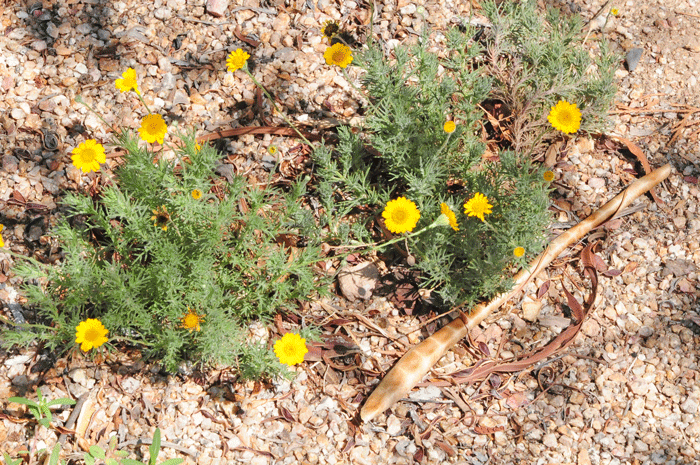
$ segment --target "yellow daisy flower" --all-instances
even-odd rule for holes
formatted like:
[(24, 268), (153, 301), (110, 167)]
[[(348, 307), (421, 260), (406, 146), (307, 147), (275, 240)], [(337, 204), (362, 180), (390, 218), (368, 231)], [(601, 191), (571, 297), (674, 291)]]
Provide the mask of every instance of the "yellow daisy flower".
[(76, 328), (76, 337), (75, 342), (82, 345), (80, 347), (82, 351), (86, 352), (94, 348), (98, 348), (109, 340), (107, 337), (108, 331), (99, 319), (87, 319), (81, 322)]
[(611, 10), (611, 14), (614, 16), (618, 16), (619, 12), (618, 8), (612, 8)]
[(340, 31), (340, 26), (336, 21), (330, 20), (325, 21), (323, 26), (322, 31), (323, 36), (330, 40)]
[(199, 315), (195, 312), (189, 307), (187, 313), (180, 319), (181, 323), (181, 328), (187, 329), (191, 332), (194, 331), (199, 332), (201, 329), (200, 323), (202, 323), (205, 319), (205, 315)]
[(164, 137), (167, 131), (167, 126), (162, 116), (158, 114), (149, 114), (143, 118), (139, 132), (141, 139), (149, 143), (157, 142), (162, 145), (164, 140)]
[(546, 182), (550, 182), (554, 180), (555, 176), (555, 174), (550, 170), (548, 170), (543, 173), (543, 178)]
[(454, 121), (448, 121), (444, 123), (443, 130), (447, 133), (449, 134), (454, 132), (456, 129), (456, 125)]
[(273, 156), (277, 154), (278, 152), (278, 148), (274, 145), (270, 145), (267, 149), (268, 153)]
[(403, 197), (400, 197), (388, 202), (385, 209), (382, 214), (388, 230), (395, 234), (400, 234), (404, 232), (409, 232), (415, 228), (420, 218), (420, 212), (414, 202)]
[(294, 333), (287, 333), (274, 344), (274, 351), (281, 363), (291, 366), (302, 363), (304, 360), (304, 356), (308, 351), (305, 339)]
[(198, 152), (201, 150), (201, 145), (197, 143), (195, 145), (195, 151)]
[(152, 209), (153, 215), (151, 219), (154, 223), (154, 227), (160, 227), (163, 231), (167, 231), (168, 225), (169, 220), (170, 222), (170, 216), (165, 205), (158, 208), (153, 210)]
[(514, 256), (519, 258), (523, 256), (525, 252), (525, 250), (523, 247), (519, 246), (515, 248), (513, 252)]
[(484, 215), (492, 213), (492, 209), (493, 205), (490, 204), (487, 197), (480, 193), (476, 193), (473, 197), (464, 204), (464, 213), (470, 216), (475, 216), (483, 222), (484, 221)]
[[(0, 236), (0, 248), (5, 247), (4, 241), (1, 235)], [(1, 233), (4, 228), (4, 225), (0, 224), (0, 231)]]
[(104, 147), (93, 139), (89, 139), (82, 143), (77, 147), (72, 150), (71, 158), (75, 167), (86, 173), (93, 171), (97, 172), (100, 168), (100, 164), (106, 162), (106, 157)]
[(227, 59), (227, 68), (229, 72), (234, 72), (246, 66), (246, 63), (249, 57), (251, 56), (240, 48), (230, 53)]
[(202, 197), (203, 194), (201, 190), (199, 189), (195, 189), (191, 192), (191, 197), (192, 195), (193, 199), (198, 200)]
[(459, 231), (459, 227), (456, 218), (455, 214), (446, 203), (441, 203), (440, 208), (441, 206), (441, 214), (445, 216), (448, 220), (450, 225), (454, 231)]
[(328, 47), (324, 53), (324, 57), (328, 65), (336, 65), (342, 68), (346, 68), (353, 60), (352, 53), (352, 49), (341, 43), (337, 43), (329, 47)]
[(140, 96), (140, 92), (138, 89), (138, 85), (136, 77), (136, 72), (133, 68), (129, 68), (122, 74), (122, 78), (115, 81), (115, 85), (118, 90), (123, 93), (128, 91), (132, 89)]
[(565, 101), (561, 100), (552, 108), (548, 116), (548, 120), (554, 128), (568, 134), (576, 133), (579, 129), (581, 124), (581, 113), (576, 104), (571, 104)]

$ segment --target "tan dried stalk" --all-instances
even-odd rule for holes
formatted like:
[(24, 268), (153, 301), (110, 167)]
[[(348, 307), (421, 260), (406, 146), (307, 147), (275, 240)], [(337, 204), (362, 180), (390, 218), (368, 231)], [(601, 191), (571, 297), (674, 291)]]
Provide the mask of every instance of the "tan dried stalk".
[(359, 413), (362, 421), (370, 421), (403, 397), (413, 388), (450, 348), (466, 336), (469, 330), (477, 325), (525, 286), (529, 281), (546, 267), (570, 245), (578, 241), (590, 231), (613, 217), (638, 197), (666, 179), (672, 168), (667, 164), (636, 181), (590, 216), (553, 240), (541, 254), (515, 276), (513, 288), (509, 291), (499, 295), (489, 302), (477, 305), (469, 314), (461, 313), (459, 317), (407, 352), (382, 380), (369, 397)]

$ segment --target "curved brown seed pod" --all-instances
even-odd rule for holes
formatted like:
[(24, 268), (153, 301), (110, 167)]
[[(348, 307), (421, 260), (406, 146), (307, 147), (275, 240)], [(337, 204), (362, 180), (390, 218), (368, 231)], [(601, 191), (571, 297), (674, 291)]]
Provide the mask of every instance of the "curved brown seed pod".
[(637, 180), (587, 218), (554, 239), (541, 254), (515, 276), (513, 288), (509, 291), (499, 295), (489, 302), (476, 305), (469, 314), (462, 313), (459, 317), (407, 352), (382, 380), (369, 397), (359, 413), (362, 421), (370, 421), (408, 393), (452, 346), (461, 340), (469, 330), (478, 324), (526, 285), (528, 281), (542, 270), (571, 244), (576, 242), (594, 228), (600, 225), (628, 206), (632, 201), (658, 184), (668, 177), (672, 168), (668, 164)]

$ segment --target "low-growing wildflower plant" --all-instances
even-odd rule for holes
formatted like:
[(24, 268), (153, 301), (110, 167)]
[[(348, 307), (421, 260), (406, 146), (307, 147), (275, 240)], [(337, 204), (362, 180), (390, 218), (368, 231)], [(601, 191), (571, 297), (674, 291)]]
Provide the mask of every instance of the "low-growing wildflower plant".
[(132, 68), (128, 68), (122, 75), (122, 78), (116, 80), (115, 83), (116, 88), (121, 92), (127, 92), (133, 89), (136, 94), (140, 95), (140, 92), (138, 88), (137, 77), (136, 71)]
[[(174, 156), (158, 156), (156, 164), (150, 141), (164, 137), (167, 129), (161, 116), (149, 113), (139, 131), (123, 130), (116, 134), (115, 144), (125, 149), (124, 163), (116, 168), (111, 183), (101, 186), (97, 199), (82, 193), (69, 193), (63, 198), (69, 215), (51, 231), (63, 246), (64, 259), (59, 266), (49, 266), (30, 260), (16, 266), (17, 273), (28, 278), (24, 291), (48, 325), (35, 324), (22, 331), (0, 328), (2, 344), (24, 346), (38, 338), (50, 349), (64, 349), (76, 341), (85, 351), (104, 345), (108, 327), (111, 341), (125, 341), (143, 348), (145, 356), (160, 359), (167, 370), (176, 371), (182, 359), (237, 366), (245, 379), (285, 375), (272, 350), (263, 344), (248, 342), (247, 323), (254, 319), (269, 319), (275, 311), (294, 309), (299, 302), (324, 292), (328, 277), (315, 275), (311, 265), (320, 260), (322, 239), (309, 210), (302, 205), (306, 180), (298, 180), (283, 190), (269, 185), (251, 190), (245, 177), (237, 176), (225, 182), (214, 172), (221, 156), (212, 146), (196, 143), (193, 131), (185, 132), (171, 127), (172, 147), (166, 140), (161, 153), (168, 151)], [(281, 235), (304, 237), (304, 246), (291, 251), (274, 240)], [(73, 228), (72, 217), (79, 217), (88, 228)], [(205, 202), (203, 193), (216, 186)], [(28, 284), (31, 277), (44, 286)]]
[(81, 350), (85, 352), (89, 351), (94, 348), (98, 348), (108, 341), (107, 335), (109, 331), (105, 327), (99, 319), (94, 319), (88, 318), (80, 323), (76, 328), (75, 342), (80, 345)]
[[(287, 333), (272, 349), (266, 343), (250, 343), (246, 323), (255, 318), (269, 319), (278, 310), (291, 310), (326, 287), (327, 276), (314, 274), (312, 265), (322, 257), (321, 244), (332, 243), (341, 252), (345, 244), (352, 244), (351, 250), (373, 250), (393, 244), (407, 248), (419, 283), (446, 305), (470, 305), (504, 290), (508, 284), (507, 270), (542, 249), (549, 220), (547, 173), (533, 162), (533, 154), (559, 131), (586, 131), (600, 124), (612, 97), (615, 59), (604, 53), (594, 66), (573, 22), (552, 14), (540, 18), (534, 1), (484, 3), (484, 12), (495, 26), (479, 41), (472, 40), (477, 31), (468, 24), (446, 32), (446, 46), (439, 56), (432, 51), (428, 31), (415, 46), (393, 48), (390, 56), (372, 40), (365, 49), (351, 50), (344, 42), (331, 45), (324, 53), (326, 64), (344, 69), (351, 63), (363, 69), (361, 89), (368, 103), (362, 130), (338, 127), (339, 143), (332, 148), (322, 145), (313, 148), (313, 176), (297, 179), (283, 189), (270, 184), (252, 190), (242, 175), (225, 182), (214, 172), (221, 156), (211, 145), (198, 146), (193, 132), (167, 127), (163, 118), (149, 111), (138, 131), (122, 130), (115, 139), (126, 150), (125, 160), (96, 200), (84, 194), (68, 194), (64, 200), (70, 214), (88, 227), (74, 228), (68, 218), (53, 230), (62, 245), (65, 258), (57, 268), (30, 261), (16, 267), (18, 274), (45, 286), (25, 285), (28, 300), (51, 326), (33, 325), (31, 331), (1, 331), (3, 345), (22, 345), (39, 338), (52, 350), (77, 340), (76, 329), (88, 314), (109, 329), (111, 340), (125, 339), (143, 346), (147, 356), (157, 357), (173, 372), (184, 358), (238, 366), (243, 378), (280, 375), (280, 364), (301, 364), (307, 349), (303, 337)], [(504, 103), (513, 112), (502, 123), (511, 127), (511, 151), (501, 147), (487, 159), (480, 130), (484, 117), (479, 105), (488, 99)], [(307, 145), (311, 146), (248, 69), (249, 54), (238, 48), (225, 59), (228, 72), (243, 71), (261, 89), (277, 112)], [(141, 100), (136, 74), (128, 69), (116, 85), (120, 91), (134, 90)], [(555, 98), (580, 105), (554, 113), (552, 126), (545, 123)], [(379, 238), (375, 224), (380, 212), (393, 239)], [(299, 237), (304, 246), (292, 248), (278, 244), (281, 235)], [(175, 157), (159, 156), (154, 164), (153, 142), (158, 142)], [(206, 316), (189, 309), (206, 309)], [(322, 208), (309, 208), (310, 199)]]
[(104, 147), (93, 139), (90, 139), (78, 145), (75, 149), (73, 149), (71, 158), (75, 167), (79, 169), (84, 173), (88, 173), (94, 171), (96, 172), (100, 170), (100, 164), (107, 162)]
[(182, 328), (189, 330), (189, 332), (195, 331), (198, 332), (201, 330), (201, 323), (205, 320), (205, 316), (198, 314), (193, 310), (189, 306), (184, 316), (180, 319)]
[(321, 31), (323, 36), (329, 40), (333, 39), (340, 30), (340, 27), (337, 21), (330, 20), (325, 21)]
[(414, 202), (403, 197), (400, 197), (388, 202), (382, 214), (385, 221), (386, 226), (388, 230), (395, 234), (399, 234), (412, 231), (416, 226), (420, 217), (420, 212)]
[(234, 72), (247, 66), (247, 60), (251, 57), (248, 53), (239, 48), (234, 51), (230, 53), (227, 59), (227, 68), (229, 72)]
[(281, 363), (291, 366), (303, 363), (305, 354), (309, 351), (306, 345), (306, 340), (299, 335), (294, 333), (287, 333), (274, 344), (274, 351), (280, 362)]
[(576, 133), (579, 129), (581, 124), (581, 113), (576, 104), (572, 104), (566, 101), (562, 100), (552, 107), (548, 116), (548, 120), (554, 128), (568, 134)]
[(455, 231), (459, 231), (459, 228), (455, 213), (452, 210), (447, 204), (443, 202), (440, 205), (441, 210), (441, 214), (445, 216), (448, 220), (449, 226)]
[(337, 43), (325, 49), (324, 58), (328, 65), (334, 65), (345, 68), (352, 63), (353, 59), (352, 50), (346, 45), (341, 43)]
[(167, 131), (167, 125), (161, 115), (157, 114), (147, 114), (142, 120), (139, 132), (141, 139), (149, 143), (153, 143), (157, 142), (162, 145)]
[(483, 222), (485, 221), (485, 215), (493, 213), (492, 212), (493, 205), (490, 204), (488, 198), (484, 195), (478, 192), (464, 204), (464, 213), (469, 216), (474, 216), (478, 218)]

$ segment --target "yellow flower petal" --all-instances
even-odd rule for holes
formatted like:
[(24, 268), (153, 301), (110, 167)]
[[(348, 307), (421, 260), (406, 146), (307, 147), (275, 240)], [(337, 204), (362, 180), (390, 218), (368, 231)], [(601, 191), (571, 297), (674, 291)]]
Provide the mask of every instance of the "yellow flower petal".
[(107, 337), (108, 331), (99, 319), (87, 319), (81, 322), (76, 328), (76, 337), (75, 342), (81, 345), (81, 350), (86, 352), (94, 348), (98, 348), (109, 340)]
[(455, 131), (456, 130), (456, 126), (455, 122), (451, 121), (448, 121), (444, 123), (443, 130), (447, 133), (449, 134)]
[(189, 307), (187, 313), (180, 319), (182, 328), (187, 329), (191, 332), (194, 331), (198, 332), (202, 329), (200, 325), (205, 319), (205, 315), (199, 315)]
[(133, 68), (129, 68), (122, 74), (122, 78), (115, 81), (115, 85), (118, 90), (123, 93), (128, 91), (132, 89), (140, 96), (140, 92), (138, 89), (138, 85), (136, 77), (136, 72)]
[(158, 114), (149, 114), (143, 118), (139, 132), (141, 139), (149, 143), (157, 142), (162, 145), (164, 141), (164, 137), (167, 131), (167, 126), (162, 116)]
[(513, 252), (514, 256), (519, 258), (523, 256), (525, 252), (525, 250), (523, 247), (519, 246), (520, 247), (516, 247)]
[(409, 232), (415, 228), (420, 218), (420, 212), (414, 202), (409, 200), (404, 197), (400, 197), (388, 202), (385, 209), (382, 214), (385, 221), (386, 226), (388, 230), (395, 234), (400, 234), (404, 232)]
[(459, 227), (456, 218), (455, 214), (446, 203), (441, 203), (440, 208), (441, 206), (441, 214), (448, 218), (449, 224), (454, 231), (459, 231)]
[(93, 139), (89, 139), (84, 142), (74, 149), (73, 148), (71, 158), (75, 167), (86, 173), (93, 171), (98, 172), (100, 169), (100, 164), (106, 162), (106, 157), (104, 147)]
[(234, 72), (246, 66), (247, 60), (251, 56), (240, 48), (230, 53), (227, 59), (227, 68), (229, 72)]
[(294, 333), (287, 333), (274, 344), (274, 351), (281, 363), (291, 366), (302, 363), (304, 361), (304, 357), (308, 350), (305, 339)]
[(353, 60), (352, 53), (352, 49), (341, 43), (337, 43), (329, 47), (328, 47), (324, 53), (325, 62), (329, 65), (336, 65), (342, 68), (346, 68)]
[(551, 110), (548, 116), (548, 120), (554, 128), (568, 134), (576, 133), (579, 129), (581, 124), (581, 113), (575, 104), (571, 104), (562, 100), (557, 103)]
[(485, 222), (484, 215), (492, 213), (492, 208), (494, 206), (490, 204), (487, 197), (480, 193), (476, 193), (471, 199), (464, 204), (464, 213), (470, 216), (475, 216), (483, 222), (484, 220)]

